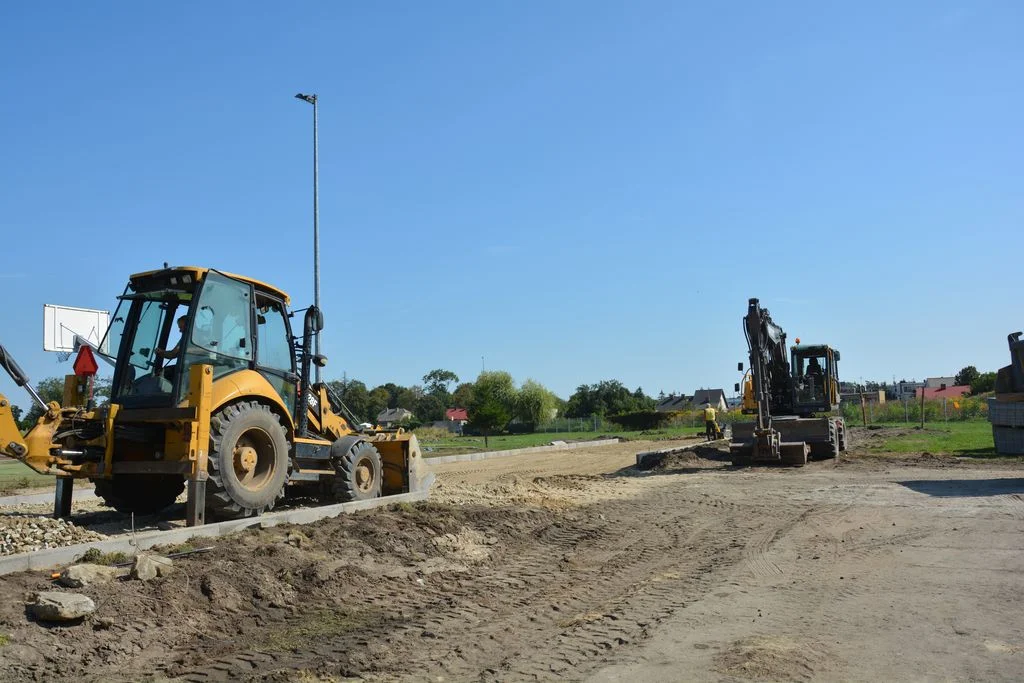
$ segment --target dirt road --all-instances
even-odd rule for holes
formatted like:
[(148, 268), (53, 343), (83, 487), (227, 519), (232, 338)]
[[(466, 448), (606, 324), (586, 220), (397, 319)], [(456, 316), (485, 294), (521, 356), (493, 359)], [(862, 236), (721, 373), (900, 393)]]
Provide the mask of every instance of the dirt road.
[(125, 582), (82, 590), (100, 605), (94, 618), (80, 625), (48, 629), (25, 620), (24, 598), (48, 583), (36, 574), (7, 577), (0, 585), (0, 633), (9, 636), (0, 650), (0, 680), (242, 680), (311, 681), (360, 677), (375, 680), (582, 680), (605, 681), (740, 680), (1019, 679), (1024, 666), (1022, 527), (1024, 520), (1024, 470), (1017, 463), (966, 463), (938, 458), (891, 462), (856, 458), (842, 464), (820, 463), (798, 470), (733, 470), (712, 453), (677, 457), (650, 473), (632, 469), (636, 452), (666, 445), (635, 442), (608, 447), (438, 466), (438, 486), (429, 505), (367, 513), (292, 529), (274, 528), (223, 540), (213, 552), (179, 561), (177, 574), (153, 583)]

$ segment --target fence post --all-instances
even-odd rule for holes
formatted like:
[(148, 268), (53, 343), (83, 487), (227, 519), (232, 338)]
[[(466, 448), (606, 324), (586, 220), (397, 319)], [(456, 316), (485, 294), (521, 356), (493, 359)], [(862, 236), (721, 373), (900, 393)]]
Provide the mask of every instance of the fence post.
[(905, 396), (903, 400), (905, 411), (905, 422), (909, 424), (909, 417), (908, 402)]
[(923, 386), (921, 389), (921, 400), (920, 404), (921, 416), (920, 414), (921, 422), (921, 427), (923, 430), (925, 422), (925, 391)]
[(863, 426), (867, 426), (867, 422), (866, 403), (865, 395), (862, 390), (860, 395), (862, 412), (862, 418)]

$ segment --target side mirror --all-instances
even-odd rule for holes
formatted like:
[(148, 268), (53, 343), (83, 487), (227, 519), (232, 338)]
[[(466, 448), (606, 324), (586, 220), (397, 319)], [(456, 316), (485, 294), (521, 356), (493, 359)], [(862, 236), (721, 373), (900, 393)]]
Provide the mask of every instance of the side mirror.
[(323, 355), (314, 355), (312, 358), (312, 362), (319, 367), (324, 368), (327, 364), (327, 357)]
[(740, 361), (737, 365), (737, 369), (739, 372), (743, 372), (744, 368), (744, 364), (741, 362)]
[(838, 350), (834, 350), (833, 352), (833, 356), (835, 361), (839, 361), (840, 359), (840, 354)]
[(735, 383), (734, 386), (734, 391), (737, 393), (739, 393), (740, 389), (740, 385), (739, 383)]

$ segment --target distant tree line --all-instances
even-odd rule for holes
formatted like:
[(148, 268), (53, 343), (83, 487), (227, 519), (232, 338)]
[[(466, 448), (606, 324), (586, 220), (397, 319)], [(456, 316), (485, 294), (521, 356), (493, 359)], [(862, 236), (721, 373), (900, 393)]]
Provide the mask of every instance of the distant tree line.
[[(474, 382), (462, 382), (453, 371), (438, 368), (425, 374), (420, 385), (404, 386), (390, 382), (370, 388), (361, 380), (349, 378), (331, 380), (326, 382), (358, 420), (373, 423), (385, 409), (404, 408), (415, 416), (407, 425), (411, 427), (444, 420), (448, 408), (464, 408), (468, 411), (470, 431), (486, 435), (508, 431), (532, 431), (552, 421), (556, 416), (573, 418), (610, 417), (653, 411), (656, 402), (639, 388), (632, 392), (617, 380), (604, 380), (597, 383), (580, 385), (566, 402), (536, 380), (526, 379), (518, 388), (510, 373), (502, 371), (482, 371)], [(45, 401), (62, 401), (64, 378), (53, 377), (42, 380), (35, 387)], [(15, 405), (15, 417), (23, 430), (34, 425), (44, 410), (34, 404), (26, 413)], [(97, 378), (93, 394), (98, 404), (110, 397), (110, 379)]]

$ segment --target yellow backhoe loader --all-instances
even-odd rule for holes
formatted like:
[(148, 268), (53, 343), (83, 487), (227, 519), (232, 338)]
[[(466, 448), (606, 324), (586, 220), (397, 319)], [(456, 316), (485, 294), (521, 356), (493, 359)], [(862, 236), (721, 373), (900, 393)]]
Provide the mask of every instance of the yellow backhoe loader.
[(0, 345), (0, 364), (46, 411), (24, 436), (15, 424), (9, 400), (0, 394), (0, 453), (20, 460), (37, 472), (57, 475), (55, 516), (70, 515), (73, 481), (88, 478), (106, 504), (122, 512), (151, 513), (171, 505), (187, 486), (187, 524), (251, 516), (270, 510), (288, 489), (340, 503), (421, 490), (428, 485), (416, 436), (401, 430), (360, 429), (359, 422), (325, 384), (310, 382), (310, 367), (326, 365), (326, 358), (311, 353), (311, 340), (323, 326), (322, 313), (314, 307), (305, 308), (302, 336), (293, 336), (288, 294), (266, 283), (201, 267), (175, 267), (131, 275), (101, 348), (115, 354), (110, 403), (92, 407), (80, 377), (67, 376), (63, 404), (43, 402), (13, 359)]

